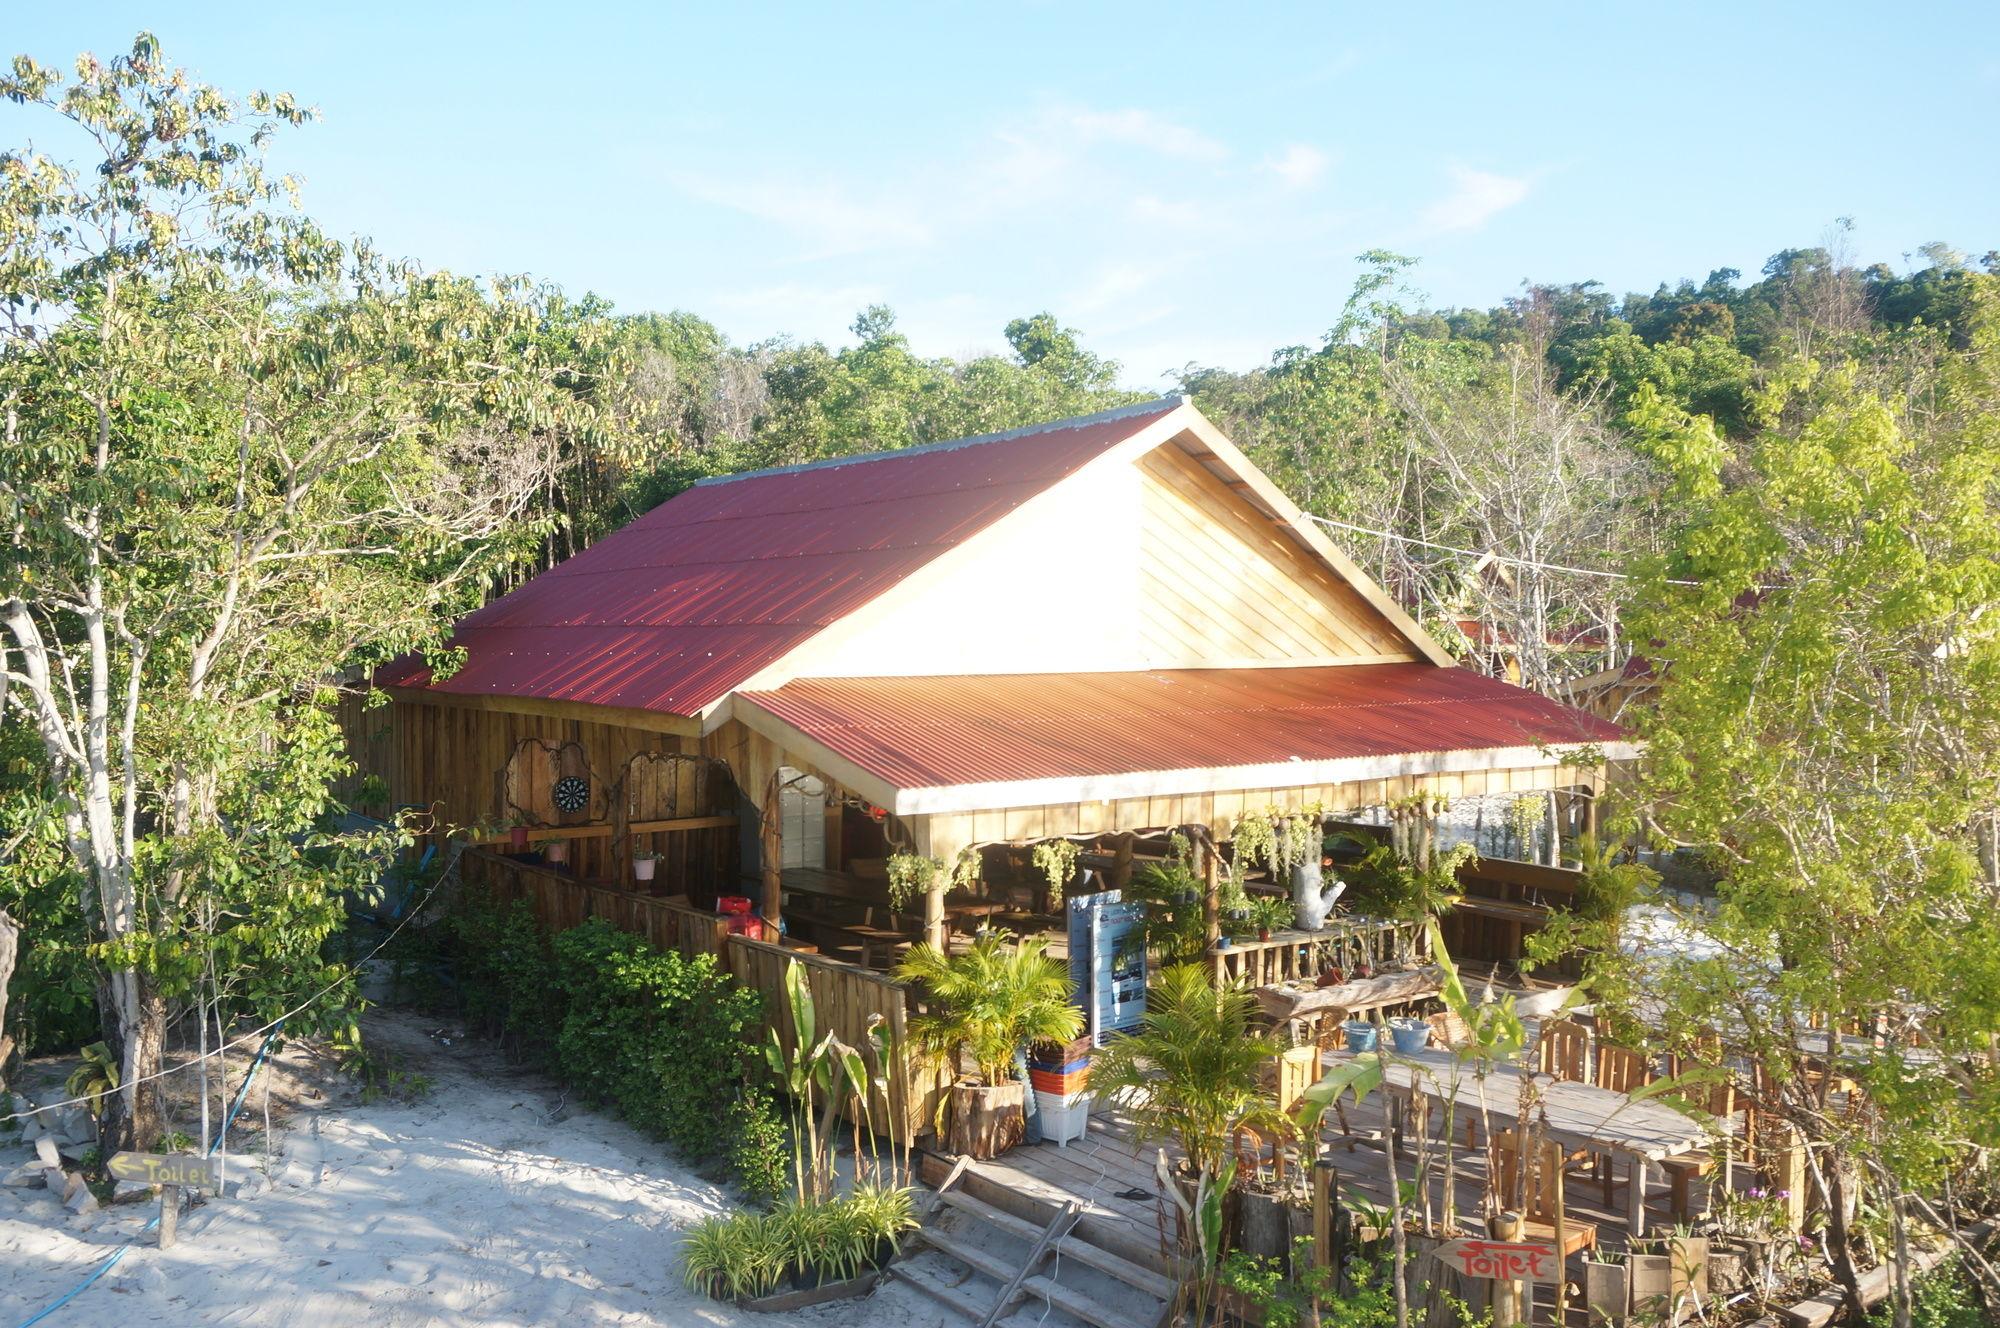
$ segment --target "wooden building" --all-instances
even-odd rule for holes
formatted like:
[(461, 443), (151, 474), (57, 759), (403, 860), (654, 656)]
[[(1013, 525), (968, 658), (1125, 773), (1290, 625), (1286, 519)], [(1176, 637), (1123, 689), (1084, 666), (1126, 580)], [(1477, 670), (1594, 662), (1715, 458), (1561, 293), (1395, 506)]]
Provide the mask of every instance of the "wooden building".
[[(1598, 786), (1602, 761), (1631, 755), (1615, 725), (1462, 668), (1339, 550), (1190, 403), (1174, 398), (991, 436), (705, 481), (458, 624), (448, 674), (411, 658), (380, 670), (376, 682), (392, 699), (369, 736), (391, 799), (496, 842), (518, 825), (570, 842), (576, 876), (627, 883), (634, 845), (664, 854), (653, 888), (701, 900), (759, 879), (766, 917), (777, 916), (783, 869), (829, 871), (901, 849), (952, 862), (965, 847), (1197, 827), (1224, 841), (1240, 817), (1273, 809), (1366, 807), (1424, 790), (1448, 795)], [(943, 884), (925, 909), (930, 935), (943, 931)]]

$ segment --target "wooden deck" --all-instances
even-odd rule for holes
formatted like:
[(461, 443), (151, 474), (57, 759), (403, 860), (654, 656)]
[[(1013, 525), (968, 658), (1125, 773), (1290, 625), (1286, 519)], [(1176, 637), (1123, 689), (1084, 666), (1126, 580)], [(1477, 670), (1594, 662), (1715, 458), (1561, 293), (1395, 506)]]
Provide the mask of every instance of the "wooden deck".
[[(1063, 1147), (1048, 1143), (1019, 1147), (980, 1167), (983, 1172), (1043, 1195), (1081, 1199), (1101, 1223), (1118, 1225), (1129, 1238), (1159, 1247), (1162, 1218), (1156, 1192), (1154, 1156), (1164, 1146), (1172, 1160), (1180, 1155), (1170, 1143), (1138, 1144), (1128, 1115), (1116, 1106), (1094, 1106), (1087, 1134)], [(1385, 1140), (1388, 1124), (1383, 1097), (1375, 1093), (1360, 1105), (1345, 1103), (1346, 1127), (1329, 1111), (1320, 1154), (1336, 1168), (1342, 1195), (1386, 1207), (1389, 1193)], [(1566, 1209), (1573, 1221), (1596, 1224), (1600, 1251), (1619, 1252), (1627, 1248), (1625, 1193), (1629, 1171), (1621, 1161), (1615, 1172), (1617, 1187), (1611, 1204), (1604, 1201), (1602, 1179), (1585, 1165), (1569, 1173), (1565, 1182)], [(1476, 1149), (1464, 1148), (1466, 1118), (1476, 1118), (1476, 1105), (1461, 1101), (1452, 1156), (1450, 1183), (1461, 1223), (1477, 1221), (1488, 1179), (1483, 1131)], [(1656, 1231), (1671, 1226), (1668, 1190), (1656, 1180), (1646, 1191), (1648, 1226)], [(1423, 1199), (1434, 1219), (1442, 1216), (1447, 1185), (1440, 1155), (1432, 1161)], [(1397, 1160), (1397, 1174), (1406, 1183), (1413, 1179), (1415, 1152), (1408, 1143)], [(1691, 1206), (1699, 1214), (1707, 1204), (1706, 1182), (1696, 1181)], [(1441, 1154), (1442, 1144), (1434, 1140), (1431, 1151)], [(1295, 1167), (1289, 1174), (1302, 1185)]]

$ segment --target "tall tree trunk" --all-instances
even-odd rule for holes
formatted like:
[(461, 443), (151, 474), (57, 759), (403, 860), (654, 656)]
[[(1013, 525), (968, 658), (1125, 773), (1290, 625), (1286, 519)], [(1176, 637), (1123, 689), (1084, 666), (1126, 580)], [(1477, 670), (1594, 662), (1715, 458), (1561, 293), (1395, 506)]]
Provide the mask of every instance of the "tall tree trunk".
[(14, 1051), (14, 1040), (6, 1031), (9, 985), (17, 962), (19, 927), (4, 909), (0, 909), (0, 1089), (5, 1089), (7, 1068)]
[(159, 1081), (154, 1078), (162, 1068), (167, 1017), (167, 1003), (141, 974), (131, 969), (110, 973), (100, 987), (100, 1025), (106, 1044), (120, 1068), (121, 1092), (106, 1097), (106, 1107), (100, 1122), (100, 1141), (107, 1150), (150, 1150), (164, 1132)]
[(1837, 1154), (1830, 1151), (1822, 1167), (1827, 1208), (1827, 1252), (1831, 1260), (1834, 1274), (1843, 1289), (1848, 1314), (1853, 1322), (1862, 1323), (1866, 1316), (1853, 1254), (1851, 1233), (1847, 1217), (1846, 1170)]

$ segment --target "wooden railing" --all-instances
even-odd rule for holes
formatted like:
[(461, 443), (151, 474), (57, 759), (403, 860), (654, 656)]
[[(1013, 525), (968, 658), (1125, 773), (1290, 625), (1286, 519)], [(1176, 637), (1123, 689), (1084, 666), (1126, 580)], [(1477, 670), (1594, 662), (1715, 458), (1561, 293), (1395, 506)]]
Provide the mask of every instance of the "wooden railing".
[(691, 957), (706, 953), (725, 960), (725, 945), (729, 938), (726, 921), (714, 913), (697, 910), (671, 897), (647, 895), (581, 879), (540, 864), (524, 862), (480, 849), (466, 849), (457, 864), (462, 884), (484, 890), (499, 901), (526, 900), (544, 931), (552, 935), (580, 924), (591, 917), (604, 917), (617, 927), (645, 937), (656, 947)]
[(1350, 973), (1360, 967), (1380, 968), (1387, 964), (1406, 965), (1425, 962), (1430, 957), (1427, 936), (1423, 923), (1353, 919), (1329, 919), (1328, 925), (1317, 933), (1289, 930), (1273, 933), (1271, 940), (1240, 940), (1211, 954), (1218, 981), (1243, 981), (1254, 987), (1316, 977), (1327, 968), (1334, 967)]
[(817, 1037), (830, 1033), (860, 1051), (873, 1072), (876, 1053), (870, 1052), (871, 1028), (878, 1023), (888, 1031), (892, 1046), (904, 1049), (899, 1062), (880, 1065), (888, 1086), (873, 1091), (868, 1113), (873, 1126), (897, 1140), (912, 1139), (933, 1125), (939, 1099), (950, 1081), (939, 1065), (910, 1048), (906, 1029), (911, 1003), (907, 988), (887, 975), (827, 957), (733, 935), (728, 942), (728, 963), (739, 981), (766, 994), (766, 1027), (777, 1031), (788, 1052), (797, 1042), (785, 986), (785, 971), (794, 962), (804, 969), (813, 997)]
[(712, 954), (734, 978), (765, 996), (764, 1026), (755, 1036), (760, 1048), (773, 1028), (789, 1050), (796, 1042), (785, 986), (785, 970), (792, 961), (804, 966), (813, 995), (818, 1036), (831, 1032), (869, 1057), (870, 1027), (879, 1021), (903, 1050), (899, 1063), (880, 1066), (888, 1088), (873, 1090), (868, 1112), (872, 1126), (898, 1140), (911, 1139), (932, 1125), (940, 1096), (950, 1081), (933, 1062), (909, 1049), (906, 1024), (911, 1005), (907, 988), (886, 975), (826, 957), (729, 934), (724, 918), (672, 899), (646, 895), (580, 879), (537, 864), (474, 848), (465, 851), (459, 861), (460, 881), (501, 901), (526, 900), (543, 930), (551, 935), (598, 916), (661, 947), (688, 956)]

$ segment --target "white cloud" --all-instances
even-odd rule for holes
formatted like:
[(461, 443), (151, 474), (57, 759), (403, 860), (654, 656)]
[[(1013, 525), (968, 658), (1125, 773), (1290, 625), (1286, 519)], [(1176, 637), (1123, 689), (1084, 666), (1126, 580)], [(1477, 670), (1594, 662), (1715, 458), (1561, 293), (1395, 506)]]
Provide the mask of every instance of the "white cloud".
[(1523, 202), (1531, 192), (1532, 180), (1528, 177), (1512, 177), (1464, 167), (1451, 168), (1454, 185), (1452, 192), (1425, 209), (1420, 217), (1425, 230), (1432, 233), (1476, 231), (1501, 213)]
[(1086, 144), (1113, 143), (1137, 147), (1169, 157), (1194, 161), (1221, 161), (1229, 155), (1226, 147), (1214, 138), (1141, 108), (1102, 110), (1079, 106), (1051, 105), (1040, 116), (1048, 126)]
[(860, 311), (871, 305), (886, 302), (887, 292), (880, 286), (865, 284), (827, 286), (787, 282), (768, 286), (718, 293), (707, 301), (717, 309), (720, 320), (747, 340), (760, 339), (774, 329), (808, 340), (840, 342), (853, 340), (847, 331)]
[(803, 183), (772, 179), (731, 180), (685, 173), (673, 177), (677, 187), (698, 200), (768, 221), (807, 239), (816, 258), (894, 246), (919, 246), (931, 242), (933, 231), (918, 211), (886, 191), (869, 199), (858, 198), (833, 182)]
[(1307, 144), (1294, 143), (1287, 146), (1281, 154), (1266, 159), (1262, 168), (1279, 178), (1288, 188), (1299, 189), (1311, 185), (1323, 174), (1330, 161), (1325, 153)]

